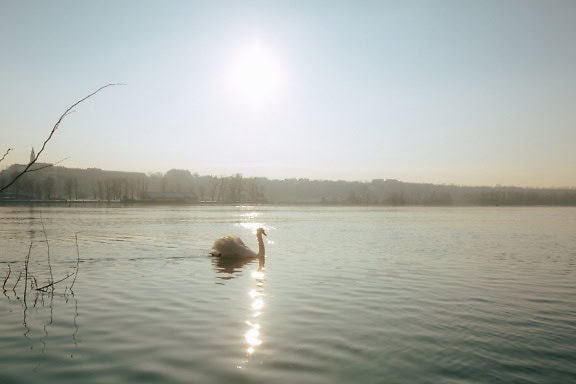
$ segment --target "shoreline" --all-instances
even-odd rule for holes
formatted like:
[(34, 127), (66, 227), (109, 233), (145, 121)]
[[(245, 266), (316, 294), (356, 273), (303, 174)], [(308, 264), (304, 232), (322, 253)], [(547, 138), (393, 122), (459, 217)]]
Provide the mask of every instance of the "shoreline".
[(243, 202), (209, 201), (196, 201), (174, 200), (155, 199), (137, 200), (7, 200), (0, 199), (0, 206), (79, 206), (83, 205), (106, 206), (156, 206), (167, 205), (190, 206), (318, 206), (341, 207), (388, 207), (392, 208), (405, 207), (443, 207), (447, 208), (454, 207), (576, 207), (576, 204), (468, 204), (366, 204), (358, 204), (330, 202), (261, 202), (257, 203)]

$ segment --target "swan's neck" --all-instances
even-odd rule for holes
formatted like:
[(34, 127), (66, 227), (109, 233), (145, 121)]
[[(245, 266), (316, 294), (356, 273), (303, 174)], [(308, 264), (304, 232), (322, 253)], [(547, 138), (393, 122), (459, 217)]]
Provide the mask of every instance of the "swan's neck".
[(262, 233), (257, 236), (258, 244), (258, 256), (259, 258), (263, 258), (265, 255), (265, 249), (264, 242), (262, 237)]

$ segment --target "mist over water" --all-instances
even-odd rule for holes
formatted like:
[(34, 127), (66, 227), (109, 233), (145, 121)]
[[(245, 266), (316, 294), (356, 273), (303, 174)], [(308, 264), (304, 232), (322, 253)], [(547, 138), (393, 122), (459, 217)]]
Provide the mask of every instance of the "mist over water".
[[(79, 207), (0, 207), (0, 276), (3, 282), (10, 264), (12, 273), (0, 298), (0, 383), (192, 382), (375, 383), (476, 383), (519, 382), (548, 383), (569, 382), (576, 374), (576, 233), (576, 210), (572, 208), (348, 208), (342, 207), (208, 206)], [(229, 234), (239, 235), (252, 250), (257, 248), (254, 232), (257, 227), (266, 227), (266, 262), (229, 263), (207, 256), (214, 239)], [(12, 290), (32, 242), (29, 269), (40, 283), (49, 279), (45, 234), (49, 241), (51, 265), (55, 280), (74, 270), (77, 258), (74, 234), (78, 237), (80, 264), (72, 294), (69, 280), (57, 284), (53, 293), (29, 293), (24, 304), (22, 283)]]

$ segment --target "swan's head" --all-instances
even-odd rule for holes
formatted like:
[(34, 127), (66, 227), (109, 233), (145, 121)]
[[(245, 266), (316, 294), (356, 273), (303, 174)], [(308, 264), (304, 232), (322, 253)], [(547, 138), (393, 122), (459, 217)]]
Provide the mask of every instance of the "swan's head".
[(264, 228), (258, 228), (256, 233), (258, 237), (262, 235), (267, 236), (266, 232), (265, 232)]

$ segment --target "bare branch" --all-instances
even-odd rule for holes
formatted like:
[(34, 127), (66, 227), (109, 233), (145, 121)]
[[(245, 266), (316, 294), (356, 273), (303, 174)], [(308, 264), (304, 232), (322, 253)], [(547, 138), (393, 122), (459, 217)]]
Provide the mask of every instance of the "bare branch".
[(56, 166), (61, 163), (69, 159), (70, 158), (65, 158), (63, 159), (51, 164), (46, 164), (39, 167), (33, 169), (29, 169), (26, 173), (29, 173), (39, 171), (48, 168)]
[(65, 280), (75, 274), (73, 273), (71, 273), (69, 274), (63, 278), (57, 281), (52, 282), (42, 287), (36, 288), (37, 291), (41, 291), (46, 292), (46, 289), (50, 287), (52, 287), (56, 284)]
[(8, 148), (4, 154), (0, 159), (0, 162), (2, 162), (6, 157), (9, 153), (9, 152), (13, 150), (13, 148)]
[(53, 282), (54, 280), (51, 263), (50, 254), (50, 247), (46, 231), (43, 221), (41, 221), (42, 227), (43, 232), (46, 244), (47, 250), (47, 258), (50, 276), (50, 282)]
[(11, 273), (11, 268), (9, 263), (8, 266), (8, 273), (4, 281), (3, 286), (3, 291), (6, 292), (5, 286), (7, 281), (8, 281), (9, 278)]
[(66, 116), (73, 112), (74, 108), (89, 98), (95, 95), (102, 90), (108, 87), (122, 85), (124, 85), (120, 83), (110, 83), (99, 88), (90, 94), (72, 104), (58, 119), (54, 125), (47, 139), (43, 143), (41, 148), (36, 155), (34, 159), (32, 159), (28, 165), (7, 184), (0, 188), (0, 192), (4, 191), (16, 182), (20, 177), (29, 172), (30, 168), (35, 164), (45, 149), (46, 146), (51, 139), (58, 128), (60, 124)]
[(25, 260), (25, 271), (24, 290), (24, 303), (26, 304), (27, 285), (28, 281), (28, 268), (30, 257), (30, 256), (33, 243), (31, 240), (29, 249), (28, 254)]
[(77, 259), (76, 270), (74, 278), (72, 283), (70, 287), (70, 290), (72, 293), (72, 289), (76, 280), (78, 273), (79, 268), (80, 256), (78, 244), (78, 240), (77, 233), (75, 235), (75, 242), (77, 253)]
[(16, 281), (14, 286), (13, 287), (12, 289), (15, 293), (15, 290), (20, 280), (22, 275), (22, 271), (20, 271), (20, 273)]

